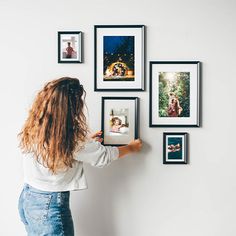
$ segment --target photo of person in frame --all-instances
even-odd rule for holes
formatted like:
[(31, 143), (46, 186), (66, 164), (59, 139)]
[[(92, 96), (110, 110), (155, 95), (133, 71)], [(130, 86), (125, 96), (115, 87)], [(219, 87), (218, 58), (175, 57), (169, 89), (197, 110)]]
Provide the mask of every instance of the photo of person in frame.
[(180, 103), (178, 98), (177, 95), (176, 97), (174, 93), (170, 93), (169, 96), (168, 114), (169, 117), (176, 117), (180, 116), (181, 113), (183, 109), (182, 108), (180, 105)]
[(129, 131), (128, 114), (128, 109), (111, 109), (110, 113), (109, 128), (110, 126), (109, 135), (114, 136), (128, 135)]
[(160, 72), (158, 76), (159, 76), (159, 117), (190, 117), (190, 72)]
[(66, 58), (72, 58), (74, 53), (76, 52), (74, 50), (73, 47), (71, 47), (71, 43), (69, 42), (67, 42), (68, 45), (66, 49)]
[(61, 45), (62, 55), (63, 59), (76, 59), (77, 57), (78, 41), (77, 37), (76, 36), (64, 35), (62, 37), (62, 47)]

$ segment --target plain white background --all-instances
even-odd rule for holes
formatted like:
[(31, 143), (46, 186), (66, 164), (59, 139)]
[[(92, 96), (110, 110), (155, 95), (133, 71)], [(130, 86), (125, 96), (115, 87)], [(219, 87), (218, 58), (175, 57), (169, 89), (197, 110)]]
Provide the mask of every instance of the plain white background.
[[(232, 0), (164, 0), (148, 0), (144, 1), (128, 0), (111, 1), (105, 0), (98, 1), (54, 0), (46, 1), (14, 0), (0, 0), (0, 27), (1, 31), (0, 42), (0, 107), (1, 111), (0, 130), (1, 159), (0, 174), (1, 197), (0, 202), (0, 235), (9, 236), (25, 236), (24, 228), (19, 219), (17, 209), (17, 201), (23, 182), (21, 161), (22, 157), (16, 136), (26, 119), (28, 110), (36, 93), (46, 81), (63, 76), (75, 76), (79, 78), (87, 91), (87, 103), (89, 110), (89, 119), (91, 130), (100, 130), (100, 96), (139, 96), (141, 100), (140, 125), (140, 134), (145, 143), (142, 153), (116, 162), (106, 169), (96, 169), (89, 166), (85, 166), (89, 186), (88, 190), (72, 193), (71, 204), (77, 236), (223, 236), (236, 236), (236, 190), (235, 119), (236, 113), (234, 92), (236, 88), (235, 76), (236, 56), (236, 16), (235, 12), (236, 2)], [(146, 45), (147, 61), (152, 60), (202, 60), (202, 112), (203, 120), (201, 128), (148, 128), (149, 87), (145, 92), (108, 93), (93, 92), (94, 55), (93, 46), (93, 24), (145, 24), (147, 28), (147, 40)], [(190, 135), (190, 165), (162, 165), (162, 136), (164, 131), (187, 131)], [(84, 32), (84, 56), (85, 60), (83, 64), (57, 64), (57, 31), (80, 30)], [(147, 85), (149, 86), (148, 69), (147, 65)]]

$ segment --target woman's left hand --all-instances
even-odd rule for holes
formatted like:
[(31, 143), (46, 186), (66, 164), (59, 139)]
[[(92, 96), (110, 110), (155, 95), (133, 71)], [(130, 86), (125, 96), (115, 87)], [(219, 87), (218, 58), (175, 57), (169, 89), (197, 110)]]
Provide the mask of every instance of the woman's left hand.
[(101, 131), (99, 131), (91, 135), (91, 138), (95, 140), (96, 141), (100, 142), (100, 144), (103, 140), (103, 138), (101, 138), (101, 136), (103, 132)]

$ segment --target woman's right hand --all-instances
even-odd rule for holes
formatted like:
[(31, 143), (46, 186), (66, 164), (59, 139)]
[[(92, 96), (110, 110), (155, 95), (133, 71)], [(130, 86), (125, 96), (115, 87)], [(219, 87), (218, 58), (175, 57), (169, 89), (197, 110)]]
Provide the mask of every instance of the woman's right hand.
[(129, 149), (130, 147), (131, 152), (138, 152), (142, 149), (143, 143), (142, 145), (142, 140), (140, 139), (136, 139), (132, 141), (128, 144)]
[(141, 139), (137, 139), (132, 141), (127, 145), (123, 146), (120, 146), (118, 147), (119, 151), (119, 158), (121, 158), (127, 155), (128, 154), (136, 152), (139, 152), (140, 151), (142, 147), (142, 143)]

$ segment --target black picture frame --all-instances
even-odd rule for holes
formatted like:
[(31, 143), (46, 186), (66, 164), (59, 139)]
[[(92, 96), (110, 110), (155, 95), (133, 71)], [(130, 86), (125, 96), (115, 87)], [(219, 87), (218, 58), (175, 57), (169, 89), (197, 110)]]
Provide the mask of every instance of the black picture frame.
[[(149, 72), (150, 82), (149, 89), (150, 87), (149, 100), (149, 127), (200, 127), (201, 125), (201, 62), (199, 61), (151, 61), (149, 63), (149, 67), (150, 71)], [(178, 65), (195, 66), (196, 74), (196, 76), (195, 74), (196, 79), (195, 83), (196, 87), (194, 92), (196, 93), (196, 103), (195, 108), (194, 110), (196, 114), (194, 117), (195, 122), (181, 123), (177, 123), (179, 122), (173, 123), (167, 123), (169, 122), (164, 123), (160, 123), (153, 121), (153, 109), (154, 105), (153, 96), (154, 96), (153, 89), (154, 91), (153, 83), (154, 79), (153, 77), (153, 73), (154, 67), (159, 65), (171, 65)], [(157, 108), (158, 112), (159, 112), (159, 108)], [(157, 114), (159, 115), (159, 113), (156, 113)], [(181, 119), (178, 120), (181, 121)], [(190, 92), (191, 94), (191, 89)]]
[[(146, 36), (145, 29), (145, 25), (94, 25), (94, 91), (105, 91), (103, 92), (110, 91), (138, 91), (145, 91), (145, 87), (146, 83), (145, 79), (146, 67), (145, 63), (146, 59), (145, 40)], [(98, 35), (97, 37), (98, 30), (105, 29), (110, 29), (139, 29), (141, 30), (140, 34), (142, 39), (140, 51), (141, 56), (140, 61), (141, 63), (137, 64), (141, 67), (141, 73), (139, 76), (140, 82), (140, 86), (131, 88), (122, 87), (124, 88), (115, 87), (107, 88), (103, 87), (99, 87), (98, 82), (98, 68), (97, 64), (99, 60), (98, 59), (98, 44), (97, 46)], [(120, 35), (123, 36), (123, 34)]]
[[(102, 136), (101, 136), (103, 139), (102, 144), (106, 146), (106, 145), (119, 146), (127, 145), (132, 139), (138, 139), (139, 137), (139, 97), (102, 97), (101, 110), (102, 110), (101, 115), (101, 124)], [(134, 137), (128, 141), (129, 142), (119, 143), (107, 143), (106, 140), (106, 131), (105, 122), (106, 122), (105, 118), (105, 114), (106, 104), (105, 106), (106, 101), (113, 101), (111, 100), (116, 101), (134, 101), (134, 108), (133, 106), (134, 111), (134, 115), (133, 119), (135, 124), (134, 125), (134, 132), (132, 136)], [(130, 128), (130, 123), (129, 126)]]
[[(164, 132), (163, 135), (163, 164), (188, 164), (188, 158), (189, 160), (188, 153), (188, 138), (189, 134), (186, 132)], [(171, 138), (172, 136), (172, 143), (175, 143), (176, 138), (178, 138), (182, 137), (182, 142), (180, 146), (176, 146), (179, 144), (172, 144), (172, 146), (167, 143), (167, 138)], [(180, 160), (177, 156), (181, 154), (177, 152), (181, 152), (181, 153), (183, 157)], [(172, 157), (170, 156), (171, 154), (172, 156)]]
[[(80, 31), (58, 31), (58, 63), (83, 63), (83, 33)], [(77, 36), (77, 47), (75, 46), (77, 54), (75, 59), (71, 58), (64, 58), (62, 50), (61, 39), (63, 36), (67, 36), (69, 35), (73, 35)]]

